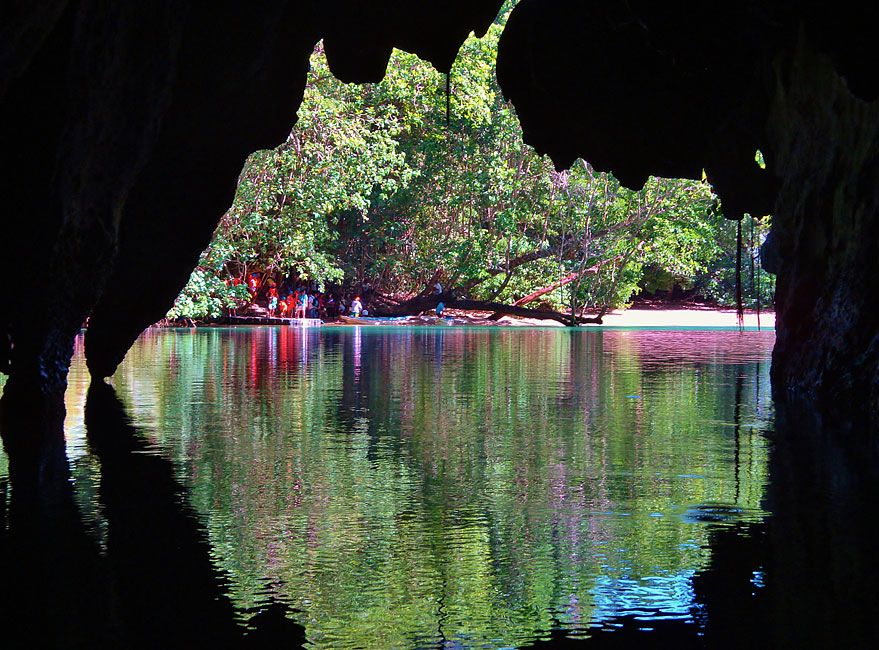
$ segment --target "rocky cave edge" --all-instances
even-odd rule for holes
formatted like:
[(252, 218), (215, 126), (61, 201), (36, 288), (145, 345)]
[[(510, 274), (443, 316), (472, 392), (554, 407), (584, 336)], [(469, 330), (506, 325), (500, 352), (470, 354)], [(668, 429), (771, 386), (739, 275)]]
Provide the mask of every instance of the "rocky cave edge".
[[(483, 34), (500, 9), (500, 0), (423, 1), (268, 0), (258, 3), (202, 3), (173, 0), (139, 3), (44, 0), (0, 9), (0, 149), (4, 158), (2, 252), (8, 276), (0, 313), (0, 370), (10, 375), (4, 402), (55, 399), (63, 390), (75, 338), (85, 317), (91, 315), (85, 342), (88, 367), (95, 378), (111, 376), (140, 332), (163, 316), (186, 281), (232, 198), (243, 161), (252, 151), (277, 145), (287, 136), (302, 97), (310, 52), (322, 37), (332, 72), (346, 82), (381, 80), (393, 47), (413, 52), (447, 73), (468, 33)], [(874, 65), (878, 11), (850, 1), (704, 4), (631, 1), (522, 0), (513, 11), (500, 42), (497, 70), (501, 87), (518, 112), (527, 142), (565, 168), (579, 156), (636, 189), (651, 175), (700, 178), (704, 169), (722, 201), (726, 217), (773, 214), (773, 231), (763, 253), (766, 266), (777, 275), (777, 336), (772, 372), (776, 397), (803, 396), (825, 410), (865, 414), (875, 422), (879, 404), (879, 310), (875, 306), (879, 284), (879, 73)], [(7, 451), (34, 444), (6, 433)], [(753, 160), (756, 149), (762, 150), (768, 167), (762, 171)]]

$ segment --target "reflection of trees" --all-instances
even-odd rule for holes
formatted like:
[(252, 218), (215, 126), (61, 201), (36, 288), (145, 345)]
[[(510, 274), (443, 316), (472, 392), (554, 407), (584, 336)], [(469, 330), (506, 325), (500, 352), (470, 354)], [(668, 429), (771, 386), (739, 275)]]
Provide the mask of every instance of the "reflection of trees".
[[(586, 624), (595, 616), (613, 615), (651, 593), (658, 603), (689, 606), (684, 582), (707, 561), (707, 527), (683, 516), (692, 505), (723, 504), (759, 518), (768, 449), (755, 427), (754, 394), (763, 369), (742, 355), (739, 365), (706, 364), (695, 357), (668, 362), (640, 337), (624, 332), (444, 331), (363, 331), (358, 355), (350, 332), (316, 335), (290, 329), (154, 334), (132, 351), (118, 378), (120, 393), (142, 396), (132, 409), (153, 423), (162, 448), (170, 451), (190, 489), (192, 502), (207, 519), (216, 562), (232, 576), (231, 594), (240, 607), (251, 607), (272, 590), (298, 608), (313, 640), (339, 646), (351, 638), (366, 646), (385, 647), (453, 638), (490, 643), (521, 643), (549, 629), (555, 619), (569, 625)], [(709, 336), (700, 343), (704, 358), (722, 360), (731, 353)], [(737, 380), (743, 393), (738, 437), (733, 426)], [(139, 356), (170, 359), (167, 366), (140, 362)], [(768, 397), (759, 391), (756, 401), (764, 408)]]

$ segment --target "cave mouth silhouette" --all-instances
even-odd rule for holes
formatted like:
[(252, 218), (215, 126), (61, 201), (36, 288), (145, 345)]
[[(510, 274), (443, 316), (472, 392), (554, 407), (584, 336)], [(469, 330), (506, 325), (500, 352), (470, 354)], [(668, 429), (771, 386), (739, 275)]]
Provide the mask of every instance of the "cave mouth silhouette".
[[(3, 511), (4, 581), (23, 586), (24, 602), (3, 602), (9, 630), (26, 621), (40, 634), (52, 634), (41, 624), (67, 610), (72, 627), (92, 606), (55, 582), (91, 586), (79, 568), (103, 562), (84, 540), (71, 503), (63, 442), (61, 398), (75, 338), (86, 315), (93, 318), (87, 343), (90, 368), (97, 379), (111, 375), (138, 334), (162, 316), (184, 283), (231, 198), (244, 157), (283, 140), (302, 91), (308, 55), (317, 39), (324, 38), (333, 72), (348, 82), (380, 79), (392, 46), (416, 52), (447, 72), (465, 35), (483, 30), (500, 9), (500, 0), (441, 3), (269, 1), (256, 7), (233, 3), (207, 7), (185, 2), (103, 4), (56, 0), (46, 3), (9, 5), (0, 10), (0, 147), (9, 165), (0, 178), (0, 193), (5, 199), (0, 255), (12, 272), (0, 310), (0, 370), (11, 375), (3, 395), (2, 434), (11, 465)], [(787, 615), (767, 623), (778, 636), (808, 646), (816, 640), (874, 641), (875, 599), (876, 560), (865, 547), (876, 495), (875, 425), (879, 408), (879, 313), (874, 309), (879, 276), (879, 119), (875, 29), (879, 7), (852, 1), (692, 7), (692, 3), (521, 1), (513, 12), (501, 45), (497, 70), (503, 90), (518, 110), (526, 140), (563, 166), (579, 156), (635, 186), (648, 174), (688, 178), (705, 168), (727, 207), (774, 217), (771, 249), (765, 255), (777, 277), (778, 336), (772, 370), (778, 410), (771, 496), (777, 516), (767, 522), (760, 551), (778, 568), (782, 583), (765, 592)], [(754, 176), (753, 150), (765, 152), (768, 174)], [(106, 640), (105, 627), (97, 622), (81, 638)], [(171, 508), (170, 524), (188, 530)], [(38, 288), (51, 282), (50, 296)]]

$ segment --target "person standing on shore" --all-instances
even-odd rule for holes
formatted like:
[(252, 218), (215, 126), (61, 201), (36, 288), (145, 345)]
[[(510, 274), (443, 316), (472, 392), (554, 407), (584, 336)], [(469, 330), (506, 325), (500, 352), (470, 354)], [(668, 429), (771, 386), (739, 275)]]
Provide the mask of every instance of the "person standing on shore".
[(325, 309), (326, 317), (332, 320), (336, 320), (339, 314), (338, 305), (333, 294), (328, 294), (325, 304)]
[(360, 300), (360, 296), (359, 295), (354, 298), (351, 304), (351, 312), (355, 318), (360, 316), (360, 315), (363, 310), (363, 306)]

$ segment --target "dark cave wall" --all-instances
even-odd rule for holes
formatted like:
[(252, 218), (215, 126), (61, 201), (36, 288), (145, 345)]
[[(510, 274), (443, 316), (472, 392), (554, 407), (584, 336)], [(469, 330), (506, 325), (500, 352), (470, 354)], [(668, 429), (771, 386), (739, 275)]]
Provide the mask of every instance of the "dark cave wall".
[(280, 2), (254, 8), (230, 3), (207, 13), (194, 11), (185, 19), (172, 83), (167, 84), (170, 95), (150, 156), (127, 195), (118, 236), (118, 255), (106, 278), (106, 287), (91, 312), (86, 338), (86, 353), (91, 374), (100, 377), (111, 376), (133, 342), (148, 325), (162, 318), (176, 295), (185, 284), (203, 249), (207, 247), (219, 217), (231, 204), (238, 175), (247, 156), (256, 149), (272, 147), (285, 139), (302, 98), (309, 56), (318, 36), (311, 17), (298, 15)]
[(523, 0), (512, 13), (499, 45), (497, 73), (503, 91), (516, 107), (526, 142), (551, 157), (558, 167), (568, 167), (579, 156), (600, 171), (611, 171), (624, 185), (638, 190), (650, 176), (700, 179), (704, 170), (723, 200), (726, 216), (738, 218), (745, 212), (768, 214), (774, 199), (776, 180), (753, 161), (756, 148), (767, 149), (763, 124), (766, 100), (763, 81), (766, 76), (767, 44), (772, 42), (774, 28), (762, 7), (746, 3), (720, 7), (706, 4), (634, 2), (583, 3), (576, 0)]
[(846, 414), (864, 412), (875, 418), (879, 408), (879, 213), (879, 105), (855, 98), (825, 55), (817, 54), (803, 41), (795, 51), (778, 59), (775, 91), (768, 124), (775, 159), (774, 168), (783, 180), (774, 212), (770, 259), (773, 272), (777, 273), (777, 340), (773, 355), (772, 380), (783, 398), (791, 394), (816, 398), (825, 410)]
[[(114, 256), (124, 199), (145, 162), (167, 95), (179, 33), (180, 13), (172, 4), (145, 7), (124, 3), (106, 7), (98, 3), (84, 3), (78, 7), (69, 5), (47, 15), (51, 26), (40, 31), (42, 38), (19, 67), (20, 74), (8, 75), (0, 110), (0, 146), (11, 165), (0, 181), (5, 200), (2, 257), (13, 274), (0, 321), (0, 334), (9, 355), (5, 361), (17, 380), (50, 391), (63, 385), (73, 337), (103, 288), (103, 280)], [(26, 16), (29, 32), (33, 32), (33, 16)]]

